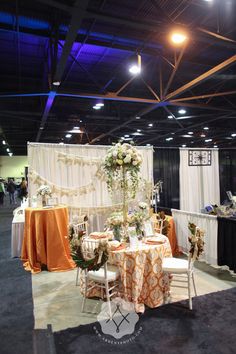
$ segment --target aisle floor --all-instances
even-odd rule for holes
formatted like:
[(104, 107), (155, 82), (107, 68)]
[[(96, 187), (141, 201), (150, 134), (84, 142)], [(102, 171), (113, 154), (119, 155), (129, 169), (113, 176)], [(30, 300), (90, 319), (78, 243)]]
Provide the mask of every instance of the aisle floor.
[[(77, 325), (91, 323), (97, 320), (97, 316), (101, 305), (101, 300), (89, 299), (86, 302), (86, 309), (92, 313), (81, 313), (82, 295), (81, 297), (79, 286), (75, 286), (76, 270), (72, 270), (67, 272), (53, 273), (44, 271), (38, 274), (32, 275), (33, 298), (34, 304), (35, 328), (46, 328), (47, 324), (51, 324), (54, 331), (79, 326)], [(196, 267), (195, 276), (198, 295), (202, 295), (231, 288), (236, 286), (236, 274), (231, 274), (227, 271), (220, 268), (214, 268), (202, 262), (197, 262)], [(172, 288), (172, 302), (187, 299), (187, 289)], [(194, 299), (193, 304), (194, 307)]]

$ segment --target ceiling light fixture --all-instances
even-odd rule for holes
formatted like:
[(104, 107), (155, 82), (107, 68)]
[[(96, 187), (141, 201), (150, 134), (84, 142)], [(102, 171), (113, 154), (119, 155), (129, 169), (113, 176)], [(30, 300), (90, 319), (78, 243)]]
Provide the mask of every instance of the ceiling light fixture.
[(186, 112), (186, 110), (184, 109), (179, 109), (178, 112), (180, 114), (185, 114)]
[(183, 148), (187, 146), (185, 145), (184, 143), (182, 146)]
[(149, 127), (153, 127), (153, 123), (149, 123), (148, 126)]
[(137, 132), (141, 132), (141, 129), (137, 129)]
[(2, 142), (3, 145), (6, 145), (6, 141), (4, 139)]
[(205, 126), (207, 127), (202, 128), (205, 130), (209, 130), (209, 127)]
[(101, 103), (96, 103), (96, 106), (101, 107), (105, 106), (104, 105), (104, 103), (100, 102)]
[(81, 132), (80, 127), (74, 127), (73, 129), (68, 131), (70, 133), (82, 133), (82, 130)]
[(172, 33), (170, 36), (171, 42), (176, 45), (180, 45), (184, 43), (187, 39), (187, 35), (186, 33), (182, 31), (177, 30), (173, 32)]
[(134, 75), (140, 74), (141, 72), (141, 55), (139, 54), (137, 54), (131, 58), (130, 61), (129, 68), (129, 72)]
[(187, 133), (190, 135), (192, 135), (194, 133), (190, 131), (190, 132)]
[(8, 148), (5, 150), (8, 152), (10, 152), (10, 149)]
[(64, 142), (60, 142), (59, 145), (64, 145)]
[(137, 116), (136, 117), (137, 120), (141, 119), (141, 117)]
[(59, 86), (60, 85), (60, 81), (54, 81), (53, 84), (55, 86)]
[(67, 138), (71, 138), (72, 134), (66, 134), (65, 137)]
[(142, 136), (143, 134), (139, 132), (135, 132), (131, 134), (134, 136)]
[(171, 137), (167, 138), (164, 140), (169, 141), (173, 140), (173, 137)]
[(216, 148), (219, 146), (217, 145), (212, 146), (215, 148)]
[(201, 134), (200, 137), (206, 137), (206, 135), (205, 134)]
[(236, 133), (234, 133), (230, 135), (233, 137), (236, 137)]
[(173, 119), (173, 116), (172, 115), (168, 115), (167, 118), (169, 119)]
[(211, 139), (205, 139), (205, 142), (211, 142), (213, 140)]
[(126, 138), (129, 138), (131, 136), (127, 134), (123, 136)]
[(93, 109), (98, 110), (102, 109), (101, 108), (100, 106), (95, 105), (94, 104)]

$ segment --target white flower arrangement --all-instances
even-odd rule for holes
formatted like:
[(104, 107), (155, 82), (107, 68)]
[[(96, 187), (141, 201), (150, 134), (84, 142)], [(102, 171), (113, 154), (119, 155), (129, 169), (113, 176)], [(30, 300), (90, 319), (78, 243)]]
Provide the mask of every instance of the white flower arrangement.
[(127, 143), (121, 144), (122, 143), (118, 143), (109, 149), (107, 155), (105, 159), (105, 168), (112, 169), (116, 169), (124, 165), (126, 167), (137, 167), (137, 168), (141, 165), (142, 161), (142, 159), (141, 155), (135, 147)]
[(44, 196), (49, 195), (47, 196), (51, 196), (52, 192), (51, 188), (47, 185), (41, 185), (37, 191), (37, 195)]
[(106, 225), (112, 228), (116, 226), (122, 226), (123, 224), (123, 216), (121, 212), (115, 212), (110, 215), (110, 216), (106, 221)]
[(109, 192), (112, 194), (114, 186), (114, 182), (120, 182), (121, 189), (125, 190), (126, 198), (131, 195), (131, 199), (135, 197), (138, 187), (140, 167), (142, 162), (142, 158), (140, 152), (133, 146), (127, 143), (123, 143), (123, 144), (119, 142), (113, 146), (109, 149), (105, 158), (104, 165), (104, 170), (106, 174), (106, 179)]
[(139, 202), (138, 207), (142, 210), (147, 210), (148, 208), (148, 204), (144, 202)]

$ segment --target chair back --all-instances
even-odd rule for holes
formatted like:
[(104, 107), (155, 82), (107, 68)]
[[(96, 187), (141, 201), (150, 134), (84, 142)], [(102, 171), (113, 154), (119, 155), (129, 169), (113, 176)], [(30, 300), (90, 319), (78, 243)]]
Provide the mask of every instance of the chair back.
[[(103, 245), (108, 243), (108, 240), (92, 240), (85, 237), (82, 238), (81, 247), (82, 253), (85, 260), (89, 260), (94, 258), (95, 256), (94, 250), (98, 248), (100, 244), (104, 244)], [(104, 278), (107, 279), (107, 260), (103, 265), (102, 267), (104, 270)], [(99, 255), (97, 263), (100, 263), (102, 259), (102, 250)]]
[(197, 226), (196, 225), (194, 235), (189, 236), (190, 247), (188, 255), (189, 265), (190, 268), (193, 267), (194, 262), (196, 261), (203, 252), (204, 250), (204, 242), (203, 240), (204, 232)]

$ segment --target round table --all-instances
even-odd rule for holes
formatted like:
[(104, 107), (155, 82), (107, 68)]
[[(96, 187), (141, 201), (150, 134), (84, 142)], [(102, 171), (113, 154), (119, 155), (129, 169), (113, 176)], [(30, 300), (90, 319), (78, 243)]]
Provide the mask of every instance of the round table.
[[(167, 237), (163, 235), (159, 236), (163, 240), (163, 244), (153, 244), (153, 245), (142, 243), (136, 249), (131, 249), (128, 244), (126, 248), (116, 251), (109, 251), (109, 263), (115, 265), (119, 268), (120, 276), (120, 296), (130, 302), (134, 303), (136, 312), (144, 312), (146, 305), (151, 308), (155, 308), (162, 304), (165, 296), (169, 294), (170, 286), (170, 279), (169, 275), (162, 272), (162, 259), (165, 257), (171, 257), (172, 255), (171, 247)], [(101, 291), (94, 287), (87, 295), (88, 297), (101, 296)], [(80, 283), (82, 292), (83, 294), (83, 276)]]
[(59, 206), (51, 208), (25, 208), (25, 219), (24, 236), (22, 248), (21, 258), (24, 262), (25, 269), (33, 273), (37, 273), (46, 268), (49, 271), (66, 271), (75, 268), (74, 262), (71, 258), (68, 237), (68, 208), (65, 206)]

